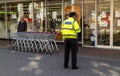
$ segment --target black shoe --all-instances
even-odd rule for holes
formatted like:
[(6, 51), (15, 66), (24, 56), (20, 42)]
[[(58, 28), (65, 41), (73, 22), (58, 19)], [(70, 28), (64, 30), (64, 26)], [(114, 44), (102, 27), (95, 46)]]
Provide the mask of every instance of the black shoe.
[(72, 67), (73, 70), (75, 70), (79, 69), (79, 67)]
[(67, 69), (68, 67), (68, 65), (64, 64), (64, 68)]
[(65, 69), (69, 68), (67, 67), (69, 66), (64, 66)]

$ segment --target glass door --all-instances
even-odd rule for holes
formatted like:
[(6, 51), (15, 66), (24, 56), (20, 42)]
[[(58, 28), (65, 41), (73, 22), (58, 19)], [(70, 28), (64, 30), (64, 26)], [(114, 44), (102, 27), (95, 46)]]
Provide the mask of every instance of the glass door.
[(114, 21), (113, 26), (113, 46), (120, 46), (120, 0), (114, 0), (114, 7), (113, 5), (114, 9), (113, 13), (114, 11), (113, 19), (113, 23)]
[(95, 32), (94, 34), (95, 30), (95, 26), (96, 28), (95, 23), (95, 18), (96, 20), (95, 15), (95, 0), (84, 0), (83, 7), (83, 15), (81, 19), (81, 23), (83, 24), (81, 24), (83, 28), (82, 27), (83, 35), (83, 45), (86, 46), (94, 46), (95, 44)]
[(106, 46), (110, 46), (110, 1), (112, 0), (98, 0), (97, 5), (97, 18), (98, 22), (96, 23), (98, 23), (97, 28), (97, 41), (98, 39), (97, 44), (99, 45)]

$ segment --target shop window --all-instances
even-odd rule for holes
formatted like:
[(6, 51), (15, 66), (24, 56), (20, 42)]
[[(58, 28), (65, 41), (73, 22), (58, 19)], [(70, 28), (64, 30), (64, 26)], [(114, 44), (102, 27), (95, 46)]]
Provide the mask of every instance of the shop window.
[[(17, 32), (18, 23), (20, 19), (20, 16), (24, 16), (24, 17), (27, 22), (27, 26), (28, 24), (27, 29), (27, 31), (32, 31), (32, 14), (31, 16), (29, 8), (33, 8), (29, 6), (33, 3), (31, 1), (27, 2), (29, 1), (26, 2), (13, 2), (7, 3), (7, 11), (6, 9), (7, 13), (7, 27), (8, 35), (10, 34), (8, 33), (13, 33)], [(6, 37), (9, 38), (9, 36)]]
[(83, 16), (82, 17), (84, 18), (81, 19), (83, 30), (82, 28), (83, 32), (83, 44), (86, 46), (95, 46), (95, 32), (94, 34), (95, 30), (95, 26), (96, 28), (95, 23), (95, 1), (93, 0), (84, 0), (84, 2), (83, 7), (84, 5), (83, 12)]
[(5, 4), (0, 4), (0, 38), (6, 38), (7, 34), (6, 29), (5, 19), (6, 21), (5, 17), (6, 18), (5, 12), (6, 14), (5, 9)]
[(34, 21), (35, 31), (38, 32), (44, 32), (45, 31), (46, 21), (45, 22), (46, 18), (46, 12), (45, 14), (46, 10), (45, 5), (45, 0), (41, 0), (40, 2), (40, 0), (36, 0), (35, 2), (34, 0)]
[[(55, 32), (60, 28), (62, 19), (62, 0), (50, 0), (52, 1), (47, 1), (47, 6), (46, 10), (47, 8), (46, 12), (47, 10), (46, 16), (47, 14), (47, 31), (50, 32)], [(54, 27), (50, 27), (53, 26), (52, 24), (51, 26), (51, 23), (52, 21), (56, 22), (55, 23), (54, 22)]]
[(98, 9), (97, 13), (98, 17), (97, 16), (98, 20), (98, 23), (97, 21), (98, 25), (97, 28), (98, 26), (97, 32), (98, 30), (98, 38), (97, 36), (98, 40), (98, 45), (111, 45), (109, 44), (110, 42), (110, 0), (105, 0), (107, 1), (100, 0), (102, 1), (98, 1)]
[(113, 26), (113, 46), (120, 46), (120, 0), (114, 0), (114, 9), (113, 14), (114, 12), (113, 19), (113, 23), (114, 21)]

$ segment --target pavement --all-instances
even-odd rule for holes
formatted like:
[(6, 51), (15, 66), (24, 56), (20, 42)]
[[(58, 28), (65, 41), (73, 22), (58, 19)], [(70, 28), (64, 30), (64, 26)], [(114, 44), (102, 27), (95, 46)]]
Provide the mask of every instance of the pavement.
[[(119, 59), (120, 61), (120, 49), (113, 49), (103, 48), (89, 47), (81, 47), (81, 45), (79, 45), (79, 49), (78, 54), (80, 55), (93, 57), (104, 58), (115, 59)], [(58, 44), (59, 51), (63, 53), (64, 51), (64, 45), (62, 44)]]
[[(120, 59), (120, 49), (113, 49), (103, 48), (89, 47), (81, 47), (80, 45), (78, 54), (80, 55), (93, 57), (104, 58), (116, 59)], [(0, 39), (0, 47), (8, 48), (7, 44), (8, 46), (9, 44), (9, 40), (5, 39)], [(64, 50), (64, 46), (63, 43), (57, 43), (58, 45), (59, 50), (62, 54)]]
[[(50, 55), (37, 53), (25, 52), (17, 51), (13, 50), (9, 50), (6, 48), (2, 48), (1, 46), (0, 51), (0, 76), (120, 76), (120, 60), (119, 58), (115, 58), (94, 56), (87, 55), (87, 53), (83, 52), (82, 51), (96, 51), (92, 48), (86, 48), (80, 47), (81, 51), (82, 52), (78, 52), (77, 58), (78, 62), (77, 61), (79, 68), (78, 70), (72, 70), (70, 65), (68, 69), (64, 69), (63, 66), (63, 53), (61, 52), (57, 54)], [(101, 50), (102, 51), (104, 49), (95, 49), (99, 51)], [(62, 48), (61, 49), (59, 48), (62, 52)], [(99, 54), (95, 53), (98, 55), (101, 55)]]

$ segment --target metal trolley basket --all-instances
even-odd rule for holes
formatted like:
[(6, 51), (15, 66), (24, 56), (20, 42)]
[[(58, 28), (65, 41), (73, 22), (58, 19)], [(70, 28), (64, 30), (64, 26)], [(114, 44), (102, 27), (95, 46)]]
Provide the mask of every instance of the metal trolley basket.
[(56, 34), (54, 33), (44, 33), (30, 32), (20, 32), (16, 33), (12, 33), (10, 39), (11, 37), (11, 40), (9, 49), (12, 49), (22, 51), (29, 52), (44, 53), (50, 54), (54, 53), (58, 53), (58, 47), (55, 40), (56, 38)]

